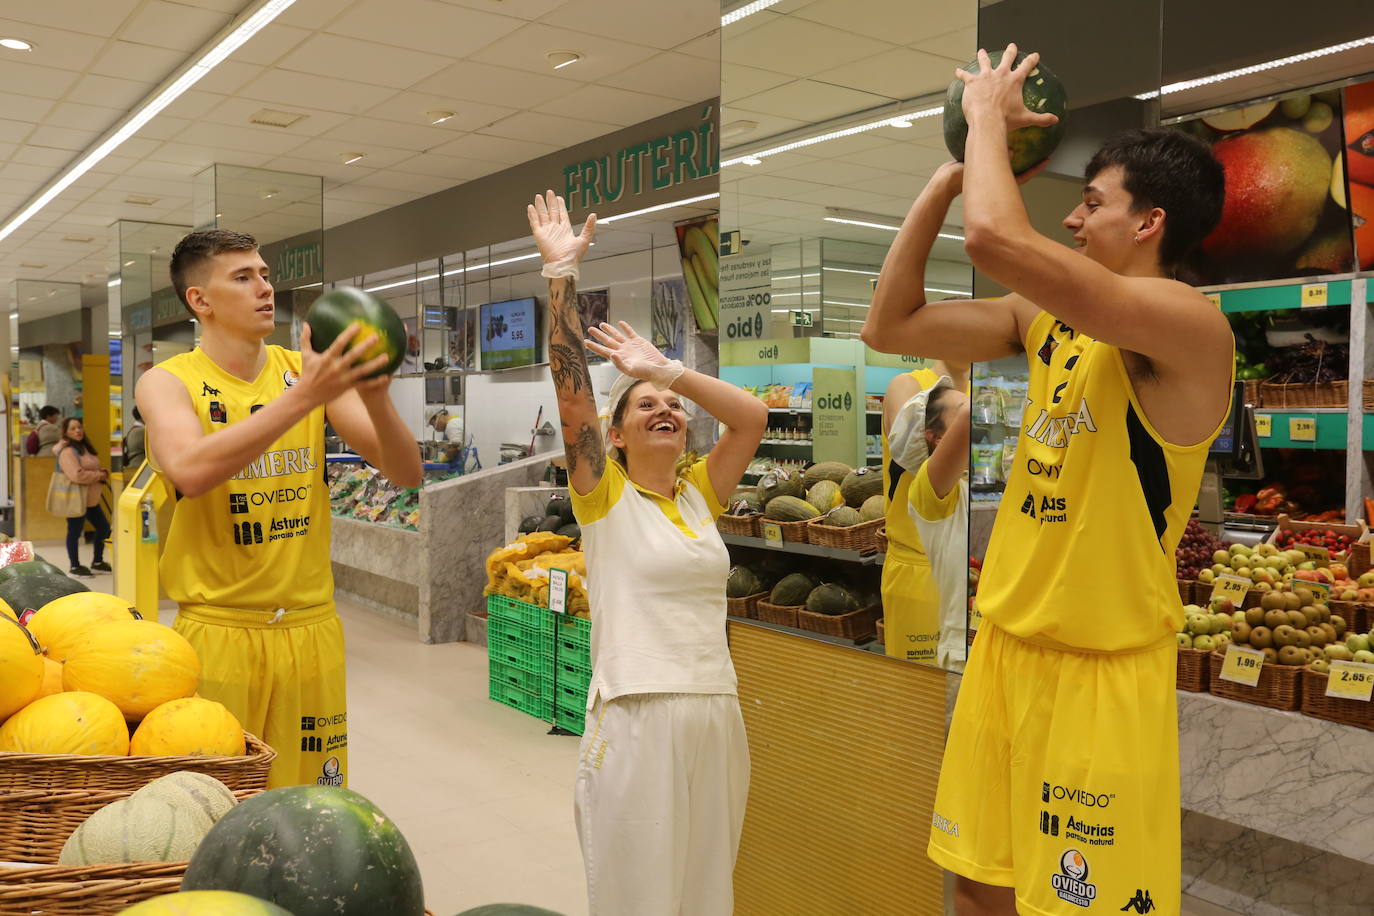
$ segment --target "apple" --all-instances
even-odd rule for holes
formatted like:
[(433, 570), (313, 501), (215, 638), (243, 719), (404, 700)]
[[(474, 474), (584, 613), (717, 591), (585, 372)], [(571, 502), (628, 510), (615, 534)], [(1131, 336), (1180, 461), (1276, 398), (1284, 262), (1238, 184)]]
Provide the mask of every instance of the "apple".
[(1328, 660), (1353, 660), (1353, 654), (1344, 644), (1337, 643), (1324, 647), (1324, 654)]
[(1214, 583), (1217, 573), (1212, 569), (1203, 569), (1199, 571), (1197, 581), (1205, 583)]
[(1353, 653), (1370, 650), (1370, 641), (1368, 635), (1364, 634), (1352, 634), (1346, 637), (1345, 643), (1347, 648)]
[(1266, 611), (1261, 607), (1255, 607), (1244, 610), (1244, 616), (1245, 622), (1249, 624), (1252, 628), (1264, 625)]
[(1273, 641), (1276, 646), (1282, 647), (1293, 646), (1298, 642), (1297, 630), (1287, 622), (1273, 628)]
[(1374, 651), (1364, 650), (1353, 653), (1353, 661), (1369, 664), (1374, 664)]
[(1178, 633), (1176, 637), (1179, 648), (1188, 649), (1192, 649), (1193, 638), (1186, 633)]
[(1357, 581), (1360, 588), (1374, 588), (1374, 571), (1369, 571), (1360, 575)]
[(1278, 660), (1278, 654), (1277, 650), (1271, 647), (1267, 647), (1260, 650), (1264, 656), (1264, 663), (1269, 664), (1275, 664)]
[(1329, 662), (1325, 659), (1318, 658), (1313, 660), (1308, 667), (1315, 672), (1322, 673), (1329, 673), (1330, 667)]
[(1343, 638), (1347, 628), (1344, 618), (1339, 615), (1332, 615), (1329, 621), (1330, 625), (1335, 629), (1338, 638)]
[(1212, 558), (1214, 563), (1224, 565), (1229, 563), (1231, 555), (1227, 551), (1218, 549), (1213, 553)]
[(1217, 648), (1216, 643), (1211, 635), (1199, 635), (1193, 639), (1193, 648), (1198, 650), (1213, 651)]
[(1232, 638), (1229, 632), (1223, 631), (1212, 636), (1216, 649), (1220, 650), (1224, 650), (1226, 646), (1232, 644)]
[(1210, 605), (1210, 610), (1214, 613), (1231, 613), (1235, 610), (1235, 606), (1231, 599), (1224, 597), (1216, 597), (1211, 600)]

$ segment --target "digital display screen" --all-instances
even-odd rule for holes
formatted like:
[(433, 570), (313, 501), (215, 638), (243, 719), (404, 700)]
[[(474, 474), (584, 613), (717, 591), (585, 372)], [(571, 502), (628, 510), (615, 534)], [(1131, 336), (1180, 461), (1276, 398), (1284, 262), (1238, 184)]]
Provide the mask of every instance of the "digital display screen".
[(1239, 425), (1245, 420), (1244, 403), (1244, 382), (1237, 382), (1234, 388), (1231, 409), (1221, 430), (1209, 449), (1209, 454), (1220, 457), (1238, 457), (1240, 453), (1242, 431)]
[(538, 341), (537, 300), (532, 298), (483, 304), (480, 308), (480, 323), (478, 329), (480, 342), (481, 366), (483, 370), (504, 369), (531, 365), (538, 362)]

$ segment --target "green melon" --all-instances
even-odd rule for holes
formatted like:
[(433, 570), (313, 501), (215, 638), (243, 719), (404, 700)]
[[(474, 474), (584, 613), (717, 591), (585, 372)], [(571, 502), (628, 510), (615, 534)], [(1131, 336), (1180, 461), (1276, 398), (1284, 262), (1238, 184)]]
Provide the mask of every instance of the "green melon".
[(540, 532), (555, 532), (565, 524), (559, 515), (553, 514), (545, 517), (537, 526), (535, 531)]
[(189, 771), (178, 771), (152, 781), (133, 793), (132, 799), (156, 798), (174, 806), (190, 811), (203, 825), (205, 832), (237, 803), (234, 793), (225, 785), (211, 776)]
[(26, 609), (40, 609), (52, 601), (69, 594), (90, 591), (87, 586), (63, 574), (48, 575), (35, 571), (31, 574), (18, 575), (6, 581), (0, 581), (0, 599), (20, 616)]
[(859, 524), (864, 520), (858, 510), (848, 506), (841, 506), (834, 509), (825, 517), (824, 524), (836, 527), (849, 527)]
[(860, 521), (865, 522), (883, 518), (886, 513), (886, 505), (884, 497), (881, 493), (864, 499), (859, 511)]
[(375, 333), (379, 339), (364, 355), (369, 360), (381, 355), (388, 356), (387, 362), (370, 376), (390, 375), (399, 368), (407, 348), (408, 336), (401, 319), (390, 305), (366, 291), (350, 287), (336, 287), (315, 300), (304, 317), (310, 328), (310, 343), (315, 352), (323, 352), (349, 327), (356, 322), (363, 326), (349, 345), (354, 345), (366, 337)]
[(561, 495), (554, 495), (547, 501), (545, 515), (557, 515), (564, 519), (565, 524), (572, 523), (575, 519), (573, 504), (571, 498)]
[(481, 906), (464, 911), (456, 916), (562, 916), (562, 914), (538, 907), (521, 904), (498, 903)]
[(120, 911), (119, 916), (293, 916), (289, 912), (271, 903), (246, 894), (224, 891), (183, 891), (153, 898)]
[(728, 509), (728, 514), (736, 516), (746, 516), (759, 514), (762, 510), (763, 505), (756, 491), (737, 491), (732, 495)]
[(159, 797), (145, 796), (137, 798), (132, 796), (111, 803), (97, 810), (69, 836), (59, 855), (58, 865), (86, 865), (102, 863), (159, 862), (179, 862), (189, 860), (210, 828), (210, 822), (197, 810), (188, 804), (173, 804)]
[(518, 533), (522, 534), (534, 532), (538, 530), (538, 526), (544, 521), (545, 516), (539, 515), (532, 515), (524, 518), (520, 523), (518, 529)]
[(732, 598), (743, 598), (764, 591), (762, 583), (758, 576), (747, 566), (739, 565), (731, 568), (726, 583), (726, 596)]
[(842, 505), (844, 501), (838, 483), (828, 480), (821, 480), (809, 489), (806, 496), (806, 501), (812, 505), (821, 513), (825, 513), (838, 506)]
[(822, 584), (811, 591), (805, 601), (806, 609), (811, 612), (832, 615), (838, 615), (858, 610), (862, 606), (858, 597), (851, 591), (843, 586), (832, 584)]
[(37, 575), (38, 576), (65, 576), (61, 569), (36, 556), (36, 559), (14, 563), (4, 567), (0, 567), (0, 583), (4, 582), (16, 577)]
[(843, 462), (817, 462), (806, 469), (803, 476), (803, 485), (808, 491), (822, 480), (827, 480), (838, 484), (842, 482), (852, 468)]
[[(1058, 123), (1049, 128), (1029, 126), (1014, 130), (1008, 137), (1013, 172), (1020, 175), (1050, 157), (1064, 136), (1067, 96), (1062, 83), (1042, 61), (1023, 83), (1023, 101), (1028, 110), (1037, 113), (1051, 112), (1059, 117)], [(944, 108), (944, 138), (947, 149), (957, 161), (963, 161), (969, 128), (962, 109), (964, 83), (957, 77), (948, 87)], [(1004, 51), (993, 51), (988, 54), (993, 67), (998, 66)], [(962, 67), (966, 72), (975, 73), (980, 69), (976, 59)], [(1016, 64), (1020, 64), (1026, 55), (1018, 54)]]
[(801, 476), (782, 468), (776, 468), (764, 475), (757, 486), (758, 495), (765, 507), (773, 499), (780, 496), (802, 497), (804, 493)]
[(395, 824), (366, 798), (345, 788), (321, 786), (295, 786), (270, 790), (241, 803), (216, 823), (189, 862), (182, 885), (183, 890), (234, 890), (268, 900), (299, 916), (423, 916), (424, 892), (414, 855)]
[(802, 499), (788, 495), (781, 495), (771, 499), (765, 504), (764, 515), (770, 519), (780, 521), (804, 521), (818, 517), (820, 513), (814, 506)]
[(866, 500), (875, 495), (881, 495), (883, 487), (883, 477), (880, 467), (865, 467), (853, 470), (845, 478), (841, 485), (841, 491), (845, 504), (858, 509)]
[(800, 606), (805, 604), (812, 590), (816, 589), (817, 581), (805, 573), (792, 573), (782, 578), (772, 589), (769, 596), (769, 603), (780, 606)]
[(581, 533), (580, 526), (575, 522), (564, 525), (556, 530), (557, 534), (571, 538), (575, 540), (580, 539)]

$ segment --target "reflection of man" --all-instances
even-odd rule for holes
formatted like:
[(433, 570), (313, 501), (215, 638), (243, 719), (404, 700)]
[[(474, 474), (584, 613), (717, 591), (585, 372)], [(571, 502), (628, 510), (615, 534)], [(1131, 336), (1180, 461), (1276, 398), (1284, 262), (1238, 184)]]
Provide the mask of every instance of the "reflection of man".
[[(929, 453), (923, 436), (925, 400), (920, 395), (933, 387), (941, 376), (950, 377), (961, 390), (967, 385), (968, 365), (936, 363), (933, 369), (919, 369), (893, 377), (884, 397), (882, 442), (887, 546), (881, 581), (885, 651), (889, 656), (936, 665), (940, 626), (939, 596), (932, 579), (931, 564), (909, 510), (909, 491), (916, 472)], [(900, 423), (905, 432), (915, 432), (894, 441), (893, 430)]]
[[(1180, 855), (1175, 633), (1182, 622), (1174, 577), (1174, 553), (1197, 495), (1207, 450), (1229, 409), (1234, 341), (1226, 318), (1197, 291), (1170, 278), (1176, 266), (1217, 225), (1224, 191), (1223, 171), (1202, 142), (1172, 130), (1131, 130), (1107, 141), (1088, 164), (1082, 202), (1064, 220), (1078, 251), (1038, 235), (1027, 217), (1007, 155), (1009, 130), (1055, 120), (1024, 108), (1022, 85), (1039, 61), (1034, 53), (1013, 71), (1013, 46), (995, 69), (982, 51), (979, 74), (961, 73), (969, 135), (964, 163), (942, 166), (916, 201), (887, 256), (862, 337), (880, 350), (975, 362), (1026, 352), (1029, 371), (1027, 406), (1016, 457), (988, 550), (978, 601), (984, 621), (970, 655), (948, 738), (929, 844), (930, 857), (955, 874), (958, 914), (1082, 914), (1094, 899), (1112, 911), (1147, 895), (1164, 913), (1180, 911)], [(953, 198), (963, 192), (965, 248), (975, 267), (1014, 292), (1003, 299), (924, 303), (924, 266)]]
[(451, 442), (462, 443), (464, 439), (464, 426), (462, 416), (452, 414), (445, 408), (437, 408), (430, 415), (428, 423), (434, 430), (443, 434), (445, 439)]

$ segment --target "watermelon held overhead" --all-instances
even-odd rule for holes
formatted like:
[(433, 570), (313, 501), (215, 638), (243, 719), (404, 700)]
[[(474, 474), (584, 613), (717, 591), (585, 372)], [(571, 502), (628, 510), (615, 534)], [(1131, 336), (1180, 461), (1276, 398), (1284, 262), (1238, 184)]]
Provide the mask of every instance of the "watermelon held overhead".
[[(1022, 174), (1050, 157), (1064, 136), (1067, 96), (1062, 83), (1042, 61), (1028, 76), (1023, 86), (1023, 102), (1032, 113), (1050, 113), (1058, 116), (1058, 123), (1050, 127), (1027, 126), (1013, 131), (1008, 137), (1013, 173)], [(947, 148), (956, 161), (964, 161), (969, 127), (961, 106), (965, 83), (957, 77), (948, 88), (944, 108), (944, 137)], [(1004, 51), (989, 52), (992, 67), (998, 66)], [(979, 62), (975, 59), (961, 68), (970, 73), (979, 72)], [(1015, 65), (1020, 65), (1026, 55), (1018, 53)]]
[(362, 327), (349, 346), (353, 345), (375, 333), (379, 339), (364, 353), (366, 361), (384, 354), (388, 357), (387, 363), (369, 376), (374, 377), (391, 374), (399, 368), (407, 347), (408, 337), (401, 319), (390, 305), (366, 291), (350, 287), (338, 287), (320, 296), (310, 307), (305, 319), (311, 330), (311, 345), (315, 352), (323, 352), (349, 327), (356, 322)]

